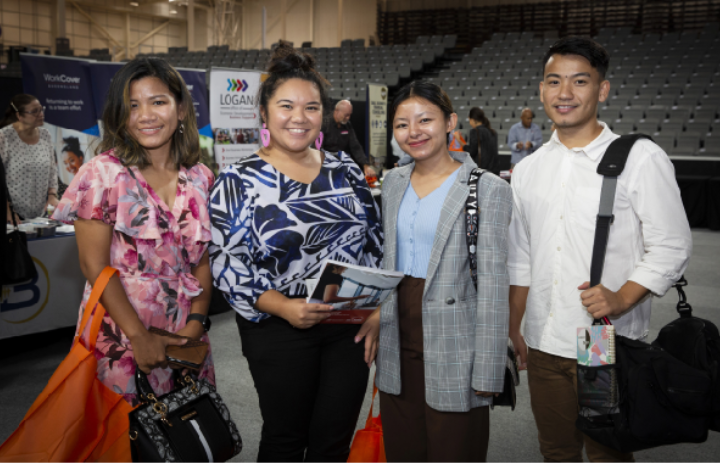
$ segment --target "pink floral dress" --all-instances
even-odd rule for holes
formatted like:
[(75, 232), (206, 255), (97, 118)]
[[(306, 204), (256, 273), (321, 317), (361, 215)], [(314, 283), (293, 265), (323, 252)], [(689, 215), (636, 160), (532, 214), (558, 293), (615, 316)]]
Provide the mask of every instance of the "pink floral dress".
[[(78, 218), (100, 220), (114, 228), (110, 254), (111, 266), (118, 269), (120, 278), (129, 299), (146, 327), (154, 326), (174, 333), (183, 328), (191, 308), (191, 299), (203, 292), (199, 282), (191, 273), (191, 268), (199, 263), (211, 239), (210, 224), (207, 206), (208, 193), (214, 181), (213, 173), (202, 164), (180, 169), (175, 203), (172, 212), (146, 182), (137, 167), (124, 167), (110, 150), (94, 158), (83, 166), (67, 189), (52, 218), (68, 223)], [(137, 404), (134, 376), (135, 364), (129, 339), (106, 313), (98, 337), (95, 355), (98, 360), (98, 378), (133, 405)], [(174, 389), (172, 370), (157, 368), (147, 377), (158, 396)], [(212, 357), (209, 353), (199, 377), (206, 378), (214, 384), (215, 378)], [(80, 317), (91, 292), (91, 286), (87, 282), (80, 310)], [(209, 342), (207, 334), (202, 339)]]

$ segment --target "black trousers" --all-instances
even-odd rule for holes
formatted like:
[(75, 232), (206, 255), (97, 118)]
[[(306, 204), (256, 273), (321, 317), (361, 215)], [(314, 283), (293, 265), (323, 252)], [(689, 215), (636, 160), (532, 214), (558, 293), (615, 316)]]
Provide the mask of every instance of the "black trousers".
[(258, 323), (250, 322), (238, 315), (236, 319), (241, 337), (243, 353), (247, 359), (259, 398), (263, 422), (258, 462), (347, 462), (349, 449), (368, 384), (369, 369), (364, 362), (364, 340), (356, 344), (354, 338), (360, 326), (340, 324), (320, 324), (305, 330), (295, 329), (286, 321), (278, 317), (271, 317)]

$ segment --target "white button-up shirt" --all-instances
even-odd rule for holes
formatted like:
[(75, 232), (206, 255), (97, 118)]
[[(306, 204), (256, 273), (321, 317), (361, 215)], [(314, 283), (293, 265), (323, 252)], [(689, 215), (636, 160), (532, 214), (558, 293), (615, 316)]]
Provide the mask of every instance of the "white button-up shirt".
[[(525, 314), (524, 337), (529, 347), (566, 358), (576, 358), (576, 328), (592, 325), (592, 319), (581, 302), (579, 286), (590, 279), (590, 267), (603, 177), (597, 173), (598, 164), (610, 143), (618, 137), (603, 123), (603, 132), (586, 147), (569, 149), (560, 142), (555, 131), (550, 141), (515, 167), (512, 178), (514, 209), (510, 227), (508, 267), (511, 285), (530, 287)], [(686, 269), (692, 249), (691, 233), (675, 178), (673, 165), (660, 147), (646, 138), (635, 143), (623, 172), (618, 178), (613, 211), (615, 218), (611, 227), (601, 283), (612, 291), (617, 291), (630, 279), (659, 296), (663, 296)], [(610, 318), (618, 333), (634, 339), (641, 339), (647, 335), (651, 310), (651, 298), (647, 298), (620, 316)]]

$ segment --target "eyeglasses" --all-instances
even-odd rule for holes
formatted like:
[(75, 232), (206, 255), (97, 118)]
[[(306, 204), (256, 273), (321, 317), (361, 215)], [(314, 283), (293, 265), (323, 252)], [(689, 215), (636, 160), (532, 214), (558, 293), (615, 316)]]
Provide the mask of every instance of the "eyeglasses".
[(31, 111), (22, 112), (25, 114), (32, 115), (30, 116), (37, 117), (40, 113), (44, 113), (46, 108), (46, 106), (42, 106), (41, 108)]

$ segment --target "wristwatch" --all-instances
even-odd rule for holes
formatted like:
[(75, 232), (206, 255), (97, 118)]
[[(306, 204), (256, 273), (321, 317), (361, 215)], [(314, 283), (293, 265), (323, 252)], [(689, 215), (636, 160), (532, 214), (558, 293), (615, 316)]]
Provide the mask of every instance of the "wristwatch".
[(211, 325), (211, 321), (209, 317), (208, 316), (196, 313), (192, 313), (194, 314), (189, 314), (187, 318), (187, 322), (189, 322), (193, 320), (197, 321), (201, 323), (205, 331), (205, 332), (209, 332)]

